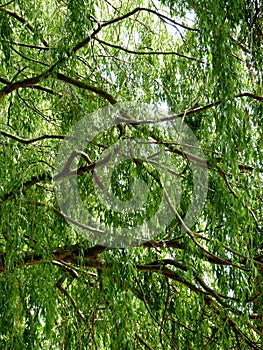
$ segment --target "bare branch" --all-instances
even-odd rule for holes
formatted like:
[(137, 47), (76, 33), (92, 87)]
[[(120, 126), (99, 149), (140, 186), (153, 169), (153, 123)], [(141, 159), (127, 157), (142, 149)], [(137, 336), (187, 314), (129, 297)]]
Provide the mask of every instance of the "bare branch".
[(0, 8), (2, 8), (14, 2), (16, 0), (12, 0), (2, 5), (0, 5)]
[(41, 46), (29, 44), (21, 43), (17, 42), (13, 42), (9, 44), (14, 45), (28, 48), (33, 49), (43, 50), (47, 51), (49, 50), (53, 50), (56, 48), (45, 47), (47, 46)]
[(27, 139), (21, 138), (15, 135), (0, 130), (0, 135), (2, 135), (19, 142), (23, 144), (29, 144), (46, 139), (64, 139), (65, 137), (66, 136), (60, 135), (43, 135), (35, 138), (29, 139)]
[(95, 40), (102, 44), (125, 52), (130, 54), (141, 55), (172, 55), (177, 56), (182, 58), (186, 58), (186, 59), (195, 61), (200, 63), (204, 63), (204, 62), (196, 58), (182, 54), (179, 53), (174, 51), (167, 51), (169, 52), (163, 51), (137, 51), (128, 49), (118, 45), (106, 42), (105, 41), (98, 38), (95, 38)]

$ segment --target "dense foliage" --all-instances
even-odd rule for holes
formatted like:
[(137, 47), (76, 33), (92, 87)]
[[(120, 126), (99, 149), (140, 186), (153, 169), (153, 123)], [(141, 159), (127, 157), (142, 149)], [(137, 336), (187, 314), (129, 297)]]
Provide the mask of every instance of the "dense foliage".
[[(258, 349), (262, 348), (263, 322), (263, 218), (263, 76), (263, 7), (258, 0), (191, 0), (187, 1), (109, 0), (102, 1), (72, 0), (14, 0), (0, 5), (0, 146), (0, 296), (0, 349)], [(181, 200), (170, 226), (151, 239), (120, 249), (97, 244), (88, 239), (66, 220), (58, 203), (54, 185), (57, 155), (65, 136), (78, 121), (103, 107), (125, 101), (132, 101), (168, 107), (172, 122), (177, 120), (187, 123), (198, 139), (207, 161), (208, 178), (206, 203), (195, 224), (185, 228), (184, 219), (193, 197), (193, 173), (183, 147), (157, 128), (126, 122), (97, 135), (85, 150), (85, 156), (77, 155), (79, 170), (77, 176), (83, 201), (92, 213), (104, 212), (93, 190), (94, 165), (105, 148), (121, 139), (138, 137), (159, 145), (169, 156), (169, 162), (174, 165), (181, 183)], [(145, 217), (151, 217), (165, 192), (160, 175), (153, 164), (134, 159), (121, 163), (113, 172), (112, 183), (115, 193), (124, 202), (132, 198), (131, 186), (135, 177), (142, 179), (151, 189), (143, 215), (123, 216), (105, 214), (105, 219), (120, 226), (141, 225)]]

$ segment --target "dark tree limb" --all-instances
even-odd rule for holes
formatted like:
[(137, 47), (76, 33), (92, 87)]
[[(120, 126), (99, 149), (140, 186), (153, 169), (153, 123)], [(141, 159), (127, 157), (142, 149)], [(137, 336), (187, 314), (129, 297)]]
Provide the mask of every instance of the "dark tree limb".
[(182, 54), (179, 53), (174, 51), (137, 51), (122, 47), (122, 46), (116, 44), (110, 43), (98, 38), (95, 38), (96, 41), (103, 45), (104, 45), (123, 51), (130, 54), (139, 55), (165, 55), (163, 56), (170, 55), (177, 56), (181, 58), (184, 58), (190, 60), (195, 61), (199, 63), (204, 63), (204, 62), (196, 58)]
[(9, 138), (19, 142), (20, 143), (24, 144), (28, 144), (35, 143), (35, 142), (47, 139), (59, 139), (61, 140), (65, 138), (65, 136), (61, 135), (44, 135), (30, 139), (21, 138), (15, 135), (0, 130), (0, 136), (2, 135)]
[(112, 104), (116, 104), (117, 102), (117, 100), (110, 94), (102, 89), (88, 84), (72, 78), (60, 73), (56, 73), (56, 75), (55, 75), (57, 79), (65, 82), (80, 88), (86, 90), (93, 92), (107, 100)]

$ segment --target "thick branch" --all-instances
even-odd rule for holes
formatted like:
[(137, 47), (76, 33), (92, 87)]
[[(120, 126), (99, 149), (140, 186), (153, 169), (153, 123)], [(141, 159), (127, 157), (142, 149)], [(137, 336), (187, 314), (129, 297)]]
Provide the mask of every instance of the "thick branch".
[[(55, 95), (59, 95), (60, 97), (60, 94), (56, 92), (49, 88), (38, 85), (33, 85), (31, 86), (25, 86), (27, 87), (38, 90), (43, 91), (50, 94)], [(1, 77), (0, 78), (0, 82), (6, 85), (11, 85), (12, 83), (6, 79)], [(1, 89), (0, 91), (0, 96), (1, 94)]]
[[(0, 78), (0, 82), (1, 82), (7, 85), (0, 91), (0, 99), (8, 94), (21, 88), (26, 88), (28, 87), (38, 89), (49, 93), (54, 94), (53, 90), (37, 85), (41, 80), (47, 78), (54, 70), (55, 66), (52, 66), (49, 70), (37, 76), (12, 83), (7, 80), (3, 78)], [(111, 95), (102, 89), (88, 84), (72, 78), (68, 77), (63, 74), (59, 73), (55, 73), (54, 76), (57, 79), (86, 90), (91, 91), (97, 94), (107, 100), (112, 104), (116, 104), (117, 100)]]
[(47, 70), (36, 76), (35, 77), (27, 78), (23, 80), (8, 84), (7, 86), (0, 90), (0, 100), (8, 94), (21, 88), (31, 87), (39, 83), (47, 78), (52, 74), (58, 63), (58, 62), (53, 65)]
[(88, 84), (72, 78), (68, 77), (63, 74), (59, 73), (56, 74), (57, 79), (65, 82), (80, 88), (83, 89), (94, 92), (95, 93), (107, 100), (112, 104), (116, 104), (117, 102), (117, 100), (111, 95), (102, 89)]
[[(78, 257), (80, 254), (80, 248), (78, 244), (75, 245), (59, 247), (51, 251), (50, 258), (46, 259), (40, 255), (29, 252), (25, 252), (24, 264), (20, 266), (21, 268), (25, 265), (35, 265), (44, 262), (50, 262), (54, 260), (58, 261), (69, 262), (78, 264)], [(141, 246), (145, 248), (159, 248), (163, 247), (177, 249), (181, 250), (185, 248), (179, 238), (175, 238), (171, 240), (153, 240), (142, 242), (135, 242), (130, 247), (136, 247)], [(161, 267), (167, 264), (171, 265), (183, 271), (186, 271), (186, 267), (177, 261), (170, 259), (164, 259), (160, 261), (138, 267), (139, 270), (156, 271), (160, 271)], [(108, 247), (100, 245), (96, 245), (83, 251), (84, 258), (92, 261), (97, 259), (99, 254), (109, 249)], [(237, 268), (241, 267), (230, 262), (216, 257), (216, 259), (210, 256), (203, 255), (204, 259), (210, 263), (229, 266), (230, 265)], [(1, 253), (0, 256), (0, 272), (5, 272), (6, 270), (4, 265), (5, 253)], [(85, 266), (102, 269), (103, 265), (94, 265), (93, 262), (87, 261)], [(171, 274), (170, 276), (174, 280), (177, 276)], [(241, 264), (245, 266), (247, 261), (242, 261)], [(167, 276), (168, 278), (170, 273), (167, 272)], [(40, 206), (44, 206), (40, 202)], [(81, 250), (82, 255), (83, 250)]]
[[(57, 248), (51, 251), (50, 258), (45, 258), (40, 254), (35, 254), (29, 252), (25, 253), (24, 261), (23, 265), (20, 265), (21, 268), (27, 265), (31, 265), (30, 266), (45, 262), (62, 261), (64, 262), (79, 263), (80, 247), (77, 243), (76, 245), (66, 246)], [(101, 268), (100, 263), (95, 262), (99, 254), (106, 250), (107, 248), (103, 246), (98, 245), (93, 247), (81, 250), (85, 259), (91, 259), (90, 266), (96, 268)], [(6, 272), (5, 261), (5, 256), (7, 255), (3, 252), (0, 256), (0, 273)]]

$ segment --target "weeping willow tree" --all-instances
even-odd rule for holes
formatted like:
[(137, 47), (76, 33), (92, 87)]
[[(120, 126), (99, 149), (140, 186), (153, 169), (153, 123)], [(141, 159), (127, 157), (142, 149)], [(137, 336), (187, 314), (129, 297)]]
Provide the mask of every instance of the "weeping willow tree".
[[(262, 349), (263, 307), (263, 187), (262, 127), (263, 97), (262, 75), (263, 57), (263, 8), (258, 0), (204, 1), (110, 1), (63, 0), (52, 1), (15, 0), (0, 4), (0, 97), (1, 101), (0, 138), (0, 250), (0, 341), (2, 349)], [(174, 217), (164, 229), (156, 218), (156, 234), (123, 247), (114, 247), (96, 239), (96, 226), (93, 236), (82, 234), (90, 229), (62, 211), (55, 185), (60, 173), (57, 167), (57, 157), (72, 128), (84, 118), (89, 119), (97, 133), (83, 150), (73, 150), (64, 166), (69, 174), (74, 157), (77, 169), (71, 176), (77, 184), (82, 202), (92, 215), (118, 228), (135, 227), (139, 237), (144, 237), (144, 221), (154, 217), (162, 200), (169, 203)], [(96, 166), (107, 148), (121, 141), (135, 138), (150, 143), (166, 154), (166, 168), (181, 187), (181, 194), (175, 209), (172, 205), (156, 161), (147, 162), (135, 157), (121, 161), (112, 173), (111, 184), (113, 191), (123, 203), (131, 200), (136, 191), (130, 191), (135, 177), (151, 189), (143, 209), (135, 211), (134, 215), (120, 215), (102, 207), (94, 188), (98, 171), (107, 166), (105, 158)], [(194, 132), (203, 153), (208, 180), (202, 184), (207, 198), (194, 222), (185, 222), (194, 197), (193, 184), (203, 182), (197, 179), (190, 160), (197, 157), (193, 146), (187, 149), (162, 128), (127, 118), (109, 128), (100, 129), (105, 123), (103, 115), (94, 120), (97, 111), (125, 102), (167, 107), (166, 126), (183, 123)], [(203, 167), (200, 157), (194, 168)]]

